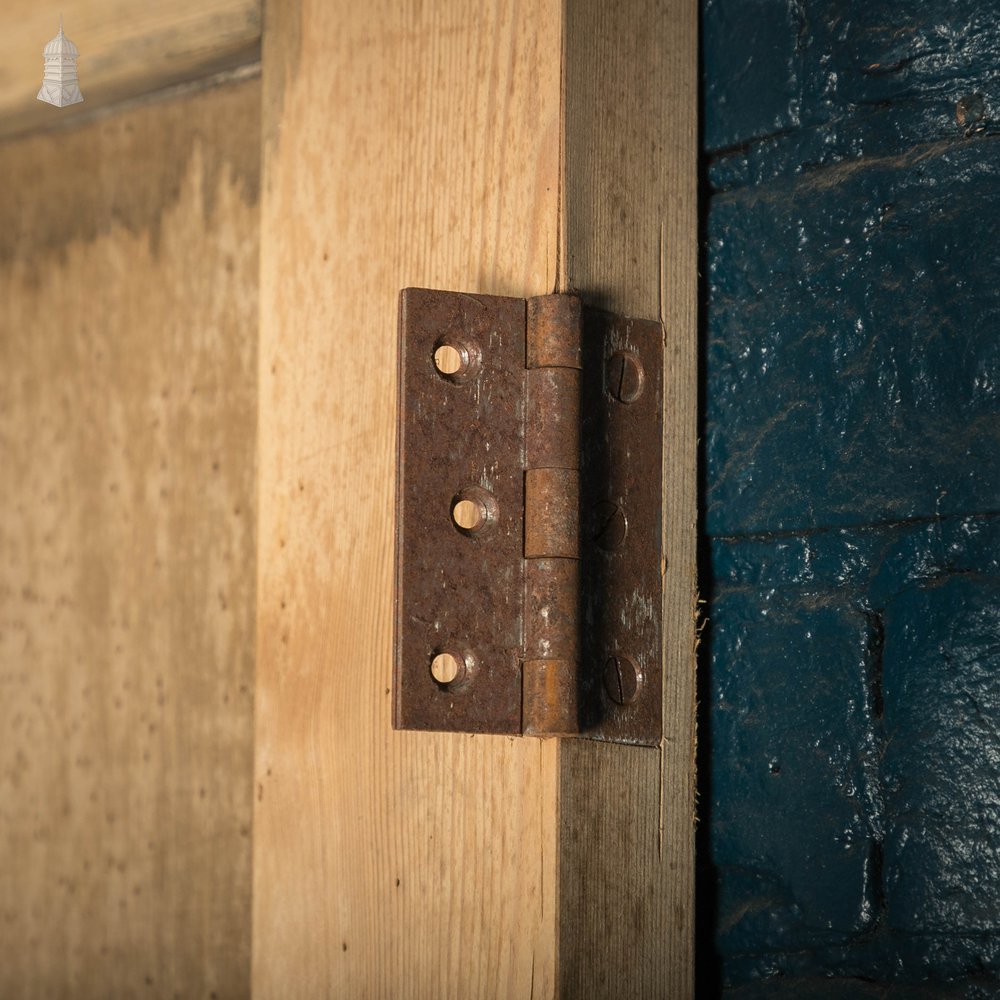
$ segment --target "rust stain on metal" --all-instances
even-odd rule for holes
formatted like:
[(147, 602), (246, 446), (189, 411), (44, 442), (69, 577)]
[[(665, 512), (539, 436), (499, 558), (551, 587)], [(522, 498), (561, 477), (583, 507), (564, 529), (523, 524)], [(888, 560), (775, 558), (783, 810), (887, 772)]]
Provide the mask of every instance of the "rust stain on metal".
[(574, 469), (548, 468), (529, 469), (525, 470), (525, 534), (524, 555), (526, 559), (549, 557), (578, 559), (580, 551), (579, 532), (579, 471)]
[(526, 560), (525, 659), (566, 659), (576, 662), (579, 658), (580, 642), (579, 623), (580, 563), (578, 559), (541, 558)]
[(592, 536), (593, 542), (606, 551), (612, 551), (624, 544), (628, 529), (628, 523), (623, 510), (615, 503), (611, 501), (598, 501), (592, 513), (592, 523), (594, 532)]
[(578, 469), (580, 460), (580, 384), (581, 372), (577, 369), (548, 367), (527, 370), (526, 468), (551, 468)]
[(527, 300), (527, 395), (525, 495), (526, 627), (527, 646), (523, 687), (523, 716), (525, 732), (540, 736), (577, 735), (580, 731), (579, 694), (580, 635), (579, 601), (580, 419), (582, 314), (578, 298), (552, 294)]
[(606, 366), (607, 379), (606, 383), (609, 392), (616, 400), (627, 404), (635, 402), (642, 393), (645, 379), (643, 368), (638, 358), (632, 352), (619, 350), (612, 355)]
[[(399, 357), (399, 415), (397, 483), (394, 724), (399, 728), (504, 733), (521, 733), (521, 689), (523, 562), (523, 377), (525, 306), (522, 299), (464, 295), (409, 288), (401, 294)], [(457, 496), (485, 502), (484, 492), (491, 497), (496, 510), (488, 531), (461, 530), (451, 514)], [(431, 664), (437, 654), (452, 651), (471, 657), (476, 665), (459, 685), (441, 685), (432, 675)], [(457, 381), (438, 370), (434, 354), (445, 343), (473, 361), (474, 371)]]
[(604, 683), (607, 694), (617, 705), (627, 705), (634, 701), (642, 685), (643, 675), (631, 658), (624, 655), (618, 654), (608, 658), (604, 672)]
[[(401, 297), (395, 721), (396, 727), (583, 737), (655, 745), (661, 737), (662, 585), (661, 573), (662, 337), (659, 323), (624, 319), (581, 308), (579, 298), (557, 295), (521, 300), (409, 289)], [(443, 684), (432, 676), (430, 662), (444, 651), (470, 665), (459, 683)], [(463, 500), (474, 521), (456, 519)], [(442, 347), (450, 349), (447, 367), (440, 362)]]
[(527, 300), (527, 342), (526, 365), (529, 369), (551, 367), (582, 368), (580, 336), (582, 311), (581, 300), (575, 296), (558, 294), (535, 297)]
[(544, 659), (524, 661), (524, 734), (543, 737), (564, 736), (575, 736), (580, 734), (578, 699), (578, 664), (575, 660)]
[[(592, 543), (581, 546), (581, 589), (582, 657), (580, 670), (585, 736), (654, 746), (662, 735), (662, 502), (663, 418), (662, 329), (658, 322), (623, 318), (595, 310), (584, 310), (583, 348), (581, 482), (581, 536)], [(605, 682), (606, 663), (617, 656), (632, 664), (640, 680), (631, 698), (613, 699)], [(618, 358), (634, 359), (636, 379), (626, 369), (625, 393), (620, 380), (608, 380), (608, 371), (620, 373)]]
[(523, 721), (525, 734), (544, 736), (578, 734), (580, 730), (578, 672), (580, 656), (579, 607), (580, 584), (579, 559), (542, 559), (526, 560), (525, 655), (523, 689)]

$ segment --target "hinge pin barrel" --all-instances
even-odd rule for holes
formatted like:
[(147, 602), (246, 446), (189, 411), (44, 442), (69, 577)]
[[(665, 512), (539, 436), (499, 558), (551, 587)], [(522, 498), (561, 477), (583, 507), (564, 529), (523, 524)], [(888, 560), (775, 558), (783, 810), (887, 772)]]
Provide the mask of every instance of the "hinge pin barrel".
[(528, 299), (526, 332), (525, 507), (525, 619), (526, 647), (522, 678), (522, 726), (527, 734), (544, 736), (579, 734), (580, 530), (580, 418), (582, 313), (579, 300), (572, 296), (554, 295)]

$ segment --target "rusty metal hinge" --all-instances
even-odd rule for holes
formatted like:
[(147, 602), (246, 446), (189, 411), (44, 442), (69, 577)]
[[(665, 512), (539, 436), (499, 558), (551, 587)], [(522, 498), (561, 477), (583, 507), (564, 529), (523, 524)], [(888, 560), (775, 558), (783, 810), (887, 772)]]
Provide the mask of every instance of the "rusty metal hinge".
[(396, 728), (545, 736), (572, 736), (653, 745), (662, 735), (662, 334), (659, 322), (631, 320), (584, 308), (574, 295), (549, 295), (526, 300), (408, 288), (400, 301), (394, 704)]

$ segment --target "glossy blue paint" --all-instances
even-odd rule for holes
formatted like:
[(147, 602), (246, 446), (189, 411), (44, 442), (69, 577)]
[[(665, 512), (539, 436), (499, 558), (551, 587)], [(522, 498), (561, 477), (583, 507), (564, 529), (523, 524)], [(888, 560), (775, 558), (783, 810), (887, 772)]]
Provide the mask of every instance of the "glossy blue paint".
[(709, 540), (703, 578), (710, 587), (702, 695), (705, 849), (702, 897), (713, 909), (712, 964), (730, 997), (1000, 997), (1000, 280), (1000, 0), (968, 5), (942, 0), (704, 0), (705, 129), (708, 205), (704, 527)]
[(912, 983), (1000, 971), (1000, 692), (1000, 516), (988, 515), (816, 531), (777, 538), (759, 536), (715, 540), (712, 546), (710, 764), (712, 860), (718, 895), (715, 944), (732, 984), (814, 974)]
[[(993, 968), (1000, 968), (1000, 627), (1000, 577), (977, 574), (948, 575), (904, 589), (886, 605), (884, 683), (886, 729), (881, 774), (885, 800), (885, 870), (888, 904), (886, 918), (889, 929), (909, 935), (984, 935), (983, 949)], [(929, 970), (942, 961), (927, 961)]]
[(779, 180), (713, 198), (709, 229), (711, 320), (709, 342), (707, 531), (717, 536), (887, 521), (996, 509), (1000, 500), (1000, 367), (1000, 285), (983, 266), (983, 252), (1000, 234), (989, 222), (1000, 218), (1000, 141), (983, 136), (897, 160), (823, 169), (791, 182)]
[(997, 10), (993, 0), (974, 3), (936, 0), (703, 0), (703, 30), (705, 62), (705, 147), (715, 154), (780, 134), (822, 127), (841, 117), (859, 117), (879, 108), (916, 102), (947, 103), (966, 91), (993, 91), (1000, 75), (997, 59)]

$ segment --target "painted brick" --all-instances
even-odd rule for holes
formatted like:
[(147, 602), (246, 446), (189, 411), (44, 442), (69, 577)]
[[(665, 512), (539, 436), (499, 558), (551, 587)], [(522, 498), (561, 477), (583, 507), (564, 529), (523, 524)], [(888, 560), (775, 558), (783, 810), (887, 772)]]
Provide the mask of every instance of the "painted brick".
[(707, 549), (701, 584), (709, 599), (702, 688), (703, 863), (702, 904), (714, 922), (714, 942), (701, 944), (704, 996), (723, 986), (727, 997), (1000, 998), (1000, 749), (1000, 460), (1000, 259), (1000, 0), (965, 5), (941, 0), (703, 0), (708, 266), (704, 455)]
[(956, 981), (966, 992), (888, 993), (903, 996), (986, 996), (984, 978), (1000, 967), (996, 829), (1000, 828), (1000, 755), (993, 723), (1000, 715), (1000, 515), (981, 515), (888, 526), (863, 526), (775, 538), (718, 539), (712, 543), (708, 725), (701, 735), (712, 747), (706, 792), (712, 885), (702, 890), (715, 898), (715, 942), (724, 984), (749, 988), (820, 974), (836, 977), (845, 997), (864, 980), (915, 990), (923, 980)]
[(705, 81), (705, 148), (712, 151), (724, 150), (781, 132), (821, 127), (837, 118), (857, 118), (874, 109), (924, 99), (951, 102), (961, 93), (991, 90), (1000, 77), (996, 3), (959, 3), (937, 0), (703, 0), (703, 21)]
[(794, 951), (848, 941), (871, 925), (875, 910), (871, 873), (872, 825), (878, 822), (879, 802), (869, 777), (875, 754), (867, 676), (868, 628), (865, 617), (855, 609), (818, 602), (808, 596), (787, 597), (735, 590), (716, 599), (712, 644), (715, 663), (711, 731), (713, 759), (711, 818), (713, 858), (719, 872), (718, 949), (726, 955), (758, 950)]
[(1000, 367), (1000, 286), (984, 273), (984, 244), (993, 230), (986, 220), (1000, 218), (1000, 142), (984, 139), (912, 160), (873, 164), (713, 199), (709, 220), (711, 298), (708, 347), (706, 531), (715, 536), (900, 520), (994, 509), (1000, 491)]
[[(963, 573), (906, 590), (886, 607), (884, 670), (885, 732), (884, 779), (886, 787), (887, 833), (885, 855), (889, 927), (907, 933), (996, 933), (1000, 928), (1000, 624), (1000, 578)], [(995, 945), (983, 963), (996, 961)]]
[(716, 150), (789, 129), (799, 124), (798, 107), (801, 95), (799, 80), (800, 64), (797, 49), (799, 16), (793, 5), (783, 0), (751, 0), (738, 3), (709, 0), (703, 6), (703, 27), (706, 69), (705, 136), (706, 149)]
[(919, 985), (905, 982), (893, 983), (874, 982), (851, 978), (813, 976), (760, 982), (725, 991), (727, 1000), (995, 1000), (1000, 994), (1000, 988), (983, 977), (965, 977), (960, 981)]

